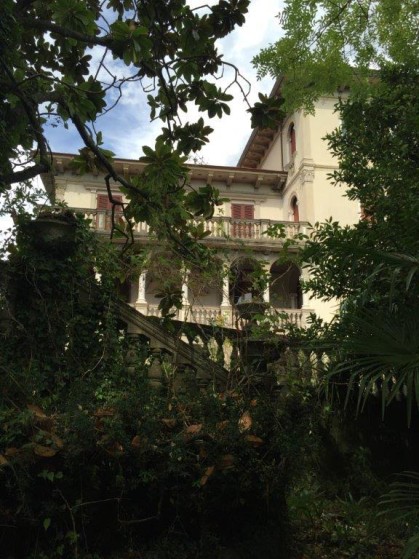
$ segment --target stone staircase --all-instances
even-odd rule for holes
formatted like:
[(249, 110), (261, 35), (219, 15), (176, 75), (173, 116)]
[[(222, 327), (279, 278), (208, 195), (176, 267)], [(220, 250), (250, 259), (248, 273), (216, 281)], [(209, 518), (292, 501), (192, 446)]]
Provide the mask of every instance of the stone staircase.
[(183, 374), (187, 370), (194, 375), (198, 384), (205, 386), (212, 381), (219, 389), (226, 385), (229, 372), (224, 366), (225, 358), (221, 355), (220, 346), (211, 356), (211, 351), (208, 347), (208, 342), (212, 339), (222, 339), (223, 335), (218, 331), (218, 335), (210, 337), (198, 324), (194, 329), (189, 328), (196, 325), (187, 324), (188, 328), (184, 329), (185, 325), (176, 321), (171, 321), (171, 329), (165, 327), (160, 320), (153, 317), (147, 317), (126, 303), (119, 300), (116, 304), (119, 318), (124, 325), (127, 333), (133, 339), (138, 338), (147, 343), (153, 360), (149, 372), (150, 381), (152, 385), (158, 386), (162, 384), (164, 377), (162, 364), (164, 360), (175, 368), (175, 373)]

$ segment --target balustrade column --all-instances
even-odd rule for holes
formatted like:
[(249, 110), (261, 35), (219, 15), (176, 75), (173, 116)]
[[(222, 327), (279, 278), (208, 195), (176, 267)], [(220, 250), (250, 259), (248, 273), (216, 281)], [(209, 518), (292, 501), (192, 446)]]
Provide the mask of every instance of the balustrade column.
[(223, 266), (222, 289), (222, 297), (221, 308), (220, 308), (222, 316), (227, 320), (227, 324), (231, 324), (232, 320), (232, 306), (230, 302), (229, 291), (229, 273), (230, 269), (228, 263), (224, 263)]
[(138, 290), (137, 299), (135, 303), (135, 308), (141, 312), (145, 314), (147, 309), (146, 292), (146, 285), (147, 271), (143, 271), (140, 275), (138, 281)]
[(179, 320), (187, 320), (190, 309), (189, 298), (189, 285), (188, 287), (189, 271), (184, 269), (183, 273), (183, 277), (181, 289), (182, 295), (182, 308), (179, 314)]

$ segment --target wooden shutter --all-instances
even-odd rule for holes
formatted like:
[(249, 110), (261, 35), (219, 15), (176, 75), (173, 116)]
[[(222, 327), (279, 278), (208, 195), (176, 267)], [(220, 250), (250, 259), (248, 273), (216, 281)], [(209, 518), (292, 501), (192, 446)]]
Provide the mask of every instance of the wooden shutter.
[(249, 221), (254, 220), (254, 206), (250, 204), (237, 204), (233, 203), (231, 206), (231, 213), (233, 221), (232, 234), (233, 237), (246, 238), (253, 238), (254, 234), (254, 227), (252, 223), (249, 223)]
[[(103, 229), (110, 230), (112, 221), (112, 204), (109, 199), (107, 194), (98, 194), (97, 199), (97, 209), (98, 211), (96, 220), (98, 229)], [(122, 212), (119, 206), (115, 206), (115, 215), (118, 220), (118, 215), (120, 216)], [(122, 195), (113, 195), (114, 201), (122, 202)]]
[(294, 124), (291, 124), (289, 130), (290, 151), (290, 154), (293, 155), (296, 151), (296, 134)]
[(298, 201), (296, 197), (295, 196), (292, 200), (292, 205), (291, 203), (293, 215), (293, 221), (295, 222), (299, 222), (299, 212)]

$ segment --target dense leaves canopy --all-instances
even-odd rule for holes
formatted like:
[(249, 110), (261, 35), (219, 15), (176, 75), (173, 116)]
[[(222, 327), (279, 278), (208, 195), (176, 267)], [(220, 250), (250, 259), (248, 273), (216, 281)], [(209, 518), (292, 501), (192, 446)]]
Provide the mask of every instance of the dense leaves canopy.
[(376, 301), (382, 297), (386, 300), (396, 297), (399, 303), (407, 297), (417, 297), (417, 290), (412, 282), (409, 286), (410, 290), (406, 291), (406, 269), (414, 263), (399, 256), (405, 254), (417, 256), (419, 249), (417, 232), (419, 211), (418, 185), (419, 141), (418, 133), (419, 111), (417, 74), (412, 68), (398, 68), (384, 69), (374, 97), (355, 97), (340, 106), (342, 126), (327, 137), (332, 153), (339, 159), (339, 168), (333, 173), (332, 178), (338, 188), (346, 188), (346, 194), (350, 199), (359, 201), (363, 218), (353, 226), (342, 227), (333, 221), (316, 226), (314, 236), (307, 244), (304, 256), (311, 265), (312, 280), (308, 283), (317, 296), (329, 298), (334, 297), (363, 297), (365, 301)]
[(414, 0), (337, 1), (331, 0), (314, 1), (300, 0), (287, 0), (280, 18), (285, 35), (275, 43), (262, 50), (254, 62), (261, 76), (269, 74), (275, 77), (286, 77), (282, 90), (286, 109), (305, 108), (312, 111), (314, 101), (322, 94), (335, 92), (339, 87), (350, 86), (352, 91), (368, 88), (371, 71), (379, 69), (389, 62), (418, 68), (419, 55), (419, 39), (417, 31), (419, 24), (417, 4)]

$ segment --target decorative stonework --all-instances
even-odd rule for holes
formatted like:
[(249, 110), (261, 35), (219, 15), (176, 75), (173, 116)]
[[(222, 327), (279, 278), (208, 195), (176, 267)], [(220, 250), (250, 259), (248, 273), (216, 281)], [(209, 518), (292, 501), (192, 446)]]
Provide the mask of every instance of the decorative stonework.
[(301, 185), (305, 184), (307, 182), (313, 182), (314, 180), (314, 167), (303, 167), (300, 172), (299, 175)]

